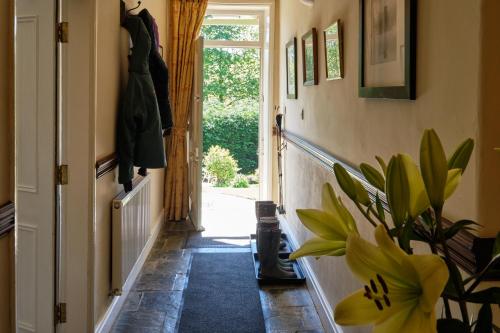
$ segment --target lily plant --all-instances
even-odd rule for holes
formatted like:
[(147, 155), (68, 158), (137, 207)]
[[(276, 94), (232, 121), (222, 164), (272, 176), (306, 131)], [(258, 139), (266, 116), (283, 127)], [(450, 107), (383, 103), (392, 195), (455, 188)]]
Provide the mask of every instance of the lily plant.
[[(305, 242), (298, 250), (291, 254), (292, 259), (307, 256), (345, 256), (349, 268), (360, 281), (363, 287), (337, 304), (334, 313), (335, 321), (342, 326), (372, 324), (374, 333), (431, 332), (478, 333), (500, 331), (493, 323), (491, 305), (500, 305), (500, 287), (494, 287), (476, 291), (481, 282), (493, 273), (497, 273), (500, 260), (500, 232), (496, 239), (491, 260), (481, 272), (464, 280), (450, 254), (448, 242), (461, 232), (479, 225), (467, 219), (445, 225), (442, 214), (446, 200), (451, 197), (460, 183), (473, 151), (475, 141), (467, 139), (447, 158), (440, 139), (433, 129), (424, 131), (420, 147), (419, 166), (408, 154), (395, 154), (388, 163), (376, 156), (380, 168), (364, 163), (359, 168), (364, 177), (356, 177), (339, 164), (334, 164), (334, 172), (340, 188), (354, 204), (374, 230), (376, 245), (364, 240), (359, 234), (356, 221), (329, 183), (324, 185), (322, 195), (322, 209), (301, 209), (296, 212), (301, 221), (316, 237)], [(413, 254), (414, 241), (427, 243), (430, 254)], [(475, 318), (469, 314), (468, 303), (481, 304), (479, 313)], [(436, 318), (438, 298), (442, 298), (443, 309), (441, 318)], [(452, 313), (451, 304), (458, 303), (459, 315)]]

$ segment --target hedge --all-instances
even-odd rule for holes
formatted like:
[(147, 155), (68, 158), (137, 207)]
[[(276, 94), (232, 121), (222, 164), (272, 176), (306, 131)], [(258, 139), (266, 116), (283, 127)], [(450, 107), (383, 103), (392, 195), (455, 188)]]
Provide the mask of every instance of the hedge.
[(258, 139), (259, 117), (259, 109), (258, 102), (247, 100), (238, 102), (228, 107), (218, 101), (210, 100), (204, 102), (203, 133), (203, 148), (205, 153), (208, 152), (209, 148), (216, 145), (229, 150), (232, 156), (236, 159), (243, 174), (252, 174), (258, 167)]

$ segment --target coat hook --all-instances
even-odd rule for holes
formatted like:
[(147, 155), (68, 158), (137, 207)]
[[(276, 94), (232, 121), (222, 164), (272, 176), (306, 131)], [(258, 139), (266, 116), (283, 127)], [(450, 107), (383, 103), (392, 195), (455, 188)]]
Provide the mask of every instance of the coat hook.
[(138, 1), (137, 4), (137, 6), (128, 10), (127, 10), (126, 14), (127, 12), (127, 14), (136, 9), (140, 7), (142, 2), (143, 1)]

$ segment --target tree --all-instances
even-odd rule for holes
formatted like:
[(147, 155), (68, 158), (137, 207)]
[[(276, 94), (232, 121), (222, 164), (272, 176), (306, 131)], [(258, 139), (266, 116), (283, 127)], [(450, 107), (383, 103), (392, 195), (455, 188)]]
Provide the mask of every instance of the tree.
[[(258, 101), (260, 90), (260, 54), (258, 49), (252, 48), (206, 48), (204, 54), (204, 100), (208, 101), (211, 97), (228, 106), (232, 105), (236, 101), (251, 99), (252, 100)], [(202, 32), (206, 39), (213, 40), (241, 40), (248, 39), (248, 35), (251, 35), (246, 26), (228, 25), (209, 25), (203, 27)]]
[[(206, 153), (211, 146), (218, 145), (229, 150), (238, 162), (242, 172), (246, 174), (252, 174), (258, 166), (258, 133), (260, 82), (260, 50), (255, 48), (205, 48), (204, 53), (204, 118), (203, 122), (204, 134), (204, 152)], [(202, 27), (202, 33), (207, 40), (255, 40), (258, 35), (258, 28), (253, 26), (223, 25), (207, 25)]]

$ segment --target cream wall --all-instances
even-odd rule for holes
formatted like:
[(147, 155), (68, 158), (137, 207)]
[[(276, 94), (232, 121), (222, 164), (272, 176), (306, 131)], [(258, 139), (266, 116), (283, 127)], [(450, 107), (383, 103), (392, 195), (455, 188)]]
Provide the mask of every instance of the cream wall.
[[(417, 101), (407, 101), (358, 98), (358, 65), (359, 1), (345, 0), (316, 0), (313, 8), (295, 1), (280, 1), (280, 108), (285, 111), (285, 128), (354, 165), (364, 162), (376, 163), (373, 156), (379, 155), (387, 159), (395, 152), (408, 152), (418, 160), (418, 149), (423, 129), (436, 128), (448, 153), (467, 136), (476, 139), (477, 146), (460, 187), (445, 208), (445, 216), (453, 220), (461, 218), (474, 219), (486, 226), (478, 232), (484, 236), (494, 236), (499, 230), (498, 219), (493, 207), (498, 207), (500, 188), (498, 184), (499, 157), (492, 152), (492, 146), (499, 146), (500, 137), (497, 90), (499, 86), (498, 63), (498, 39), (492, 31), (498, 32), (498, 3), (494, 0), (480, 1), (458, 0), (418, 0), (417, 59)], [(298, 208), (319, 208), (322, 183), (329, 181), (340, 192), (331, 173), (289, 144), (285, 158), (285, 206), (288, 220), (292, 230), (301, 243), (312, 236), (300, 223), (294, 211)], [(323, 258), (319, 260), (308, 259), (329, 301), (333, 305), (359, 286), (348, 270), (343, 258)], [(326, 82), (322, 30), (339, 18), (344, 28), (345, 79)], [(318, 29), (319, 51), (319, 86), (307, 87), (302, 86), (302, 73), (301, 36), (314, 27)], [(286, 99), (285, 44), (294, 37), (298, 39), (298, 100)], [(362, 221), (361, 233), (370, 238), (371, 228)], [(367, 332), (362, 328), (345, 328), (343, 332)], [(488, 27), (480, 21), (482, 16), (489, 16)], [(481, 53), (482, 44), (493, 44)], [(304, 121), (299, 115), (304, 109)]]
[[(8, 0), (1, 0), (0, 23), (0, 49), (3, 50), (0, 54), (0, 207), (13, 200), (12, 193), (12, 151), (13, 145), (12, 134), (12, 100), (11, 96), (12, 54), (12, 31), (11, 27), (12, 21), (12, 3)], [(0, 332), (11, 332), (11, 326), (13, 302), (13, 274), (14, 270), (13, 231), (0, 239)]]
[[(119, 26), (119, 2), (105, 1), (97, 1), (97, 59), (96, 70), (97, 76), (96, 99), (96, 160), (115, 152), (115, 127), (120, 94), (126, 85), (128, 65), (127, 55), (128, 49), (128, 32)], [(110, 290), (111, 272), (110, 250), (111, 230), (111, 211), (110, 204), (112, 200), (123, 187), (117, 183), (117, 170), (96, 181), (95, 253), (94, 290), (94, 323), (100, 322), (112, 299), (108, 296)], [(163, 217), (163, 196), (164, 170), (148, 170), (152, 173), (151, 200), (152, 230)], [(161, 45), (166, 46), (166, 0), (149, 0), (144, 2), (140, 9), (147, 8), (156, 20), (159, 30)], [(136, 1), (126, 0), (127, 8), (135, 7)]]

